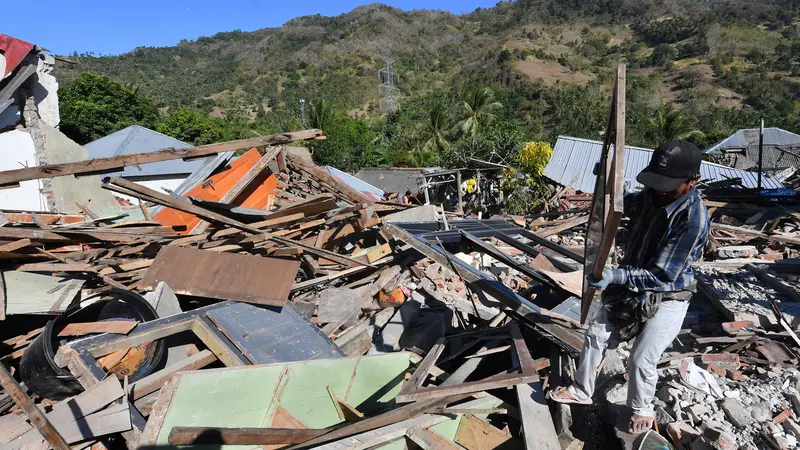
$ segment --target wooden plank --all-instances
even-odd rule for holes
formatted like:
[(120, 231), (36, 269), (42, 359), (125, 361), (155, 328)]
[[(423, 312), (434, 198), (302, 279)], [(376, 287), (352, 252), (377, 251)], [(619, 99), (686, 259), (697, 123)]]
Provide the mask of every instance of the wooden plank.
[(520, 410), (525, 448), (529, 450), (560, 450), (561, 448), (544, 392), (542, 382), (537, 381), (529, 384), (521, 384), (516, 386), (516, 393)]
[[(507, 387), (514, 386), (518, 384), (527, 383), (539, 380), (538, 374), (503, 373), (480, 380), (462, 383), (457, 386), (443, 386), (423, 387), (402, 396), (398, 395), (396, 399), (399, 402), (418, 402), (424, 399), (439, 398), (452, 396), (460, 394), (470, 394), (482, 391)], [(472, 362), (478, 359), (471, 359)]]
[(463, 447), (447, 439), (435, 432), (429, 429), (424, 429), (419, 426), (415, 426), (407, 430), (406, 436), (416, 444), (423, 450), (463, 450)]
[(94, 266), (90, 264), (78, 263), (31, 263), (18, 266), (14, 270), (26, 272), (94, 272), (95, 270)]
[(154, 289), (160, 281), (164, 281), (178, 294), (239, 301), (276, 306), (281, 306), (285, 303), (300, 265), (298, 261), (208, 251), (182, 247), (172, 247), (168, 246), (161, 249), (140, 284), (139, 289)]
[(71, 448), (64, 438), (54, 427), (52, 423), (48, 420), (43, 412), (37, 408), (13, 377), (9, 373), (1, 362), (0, 364), (0, 384), (5, 392), (9, 394), (17, 405), (22, 408), (28, 418), (41, 435), (45, 438), (52, 447), (58, 450), (71, 450)]
[(71, 421), (87, 416), (100, 410), (125, 395), (119, 380), (114, 376), (107, 378), (74, 397), (70, 399), (59, 402), (53, 408), (51, 412), (47, 414), (47, 418), (57, 425), (60, 423)]
[(559, 225), (548, 227), (543, 227), (534, 232), (538, 236), (544, 238), (551, 236), (587, 223), (589, 219), (589, 215), (584, 215), (582, 216), (576, 216), (569, 219), (565, 222)]
[(278, 134), (212, 144), (182, 149), (169, 148), (153, 152), (131, 154), (59, 164), (53, 164), (5, 171), (0, 173), (0, 186), (16, 186), (22, 181), (70, 175), (83, 175), (103, 173), (118, 171), (124, 167), (169, 160), (194, 158), (247, 148), (283, 144), (301, 140), (312, 139), (322, 135), (322, 131), (313, 129), (303, 131)]
[[(272, 147), (267, 149), (261, 159), (242, 176), (230, 189), (223, 197), (218, 200), (219, 203), (230, 204), (234, 202), (240, 194), (246, 190), (269, 166), (270, 161), (274, 159), (277, 154), (282, 150), (281, 147)], [(210, 225), (210, 223), (202, 220), (190, 231), (190, 234), (196, 234), (204, 232)]]
[[(588, 286), (587, 278), (591, 273), (595, 278), (600, 278), (611, 250), (622, 215), (624, 159), (625, 107), (625, 63), (618, 65), (617, 77), (610, 110), (608, 125), (602, 151), (588, 223), (585, 248), (584, 285), (581, 308), (581, 323), (585, 323), (597, 292)], [(612, 160), (611, 145), (613, 141), (615, 150)]]
[(130, 386), (130, 392), (133, 400), (138, 400), (146, 395), (159, 389), (167, 382), (172, 375), (178, 372), (196, 370), (200, 369), (216, 361), (217, 357), (210, 350), (206, 349), (185, 359), (176, 362), (168, 366), (163, 369), (137, 381)]
[[(126, 272), (149, 267), (151, 266), (154, 260), (152, 259), (141, 259), (143, 260), (134, 261), (127, 263), (116, 265), (102, 269), (98, 273), (101, 275), (110, 275), (115, 273), (119, 273)], [(102, 263), (101, 259), (98, 263)]]
[[(329, 251), (316, 248), (284, 237), (272, 236), (252, 226), (227, 217), (193, 204), (175, 199), (169, 196), (118, 177), (110, 177), (104, 180), (104, 188), (130, 195), (144, 197), (152, 201), (171, 208), (196, 215), (201, 218), (225, 224), (246, 232), (258, 235), (262, 234), (267, 239), (291, 247), (299, 247), (308, 252), (345, 265), (349, 267), (356, 265), (370, 266), (370, 265)], [(116, 185), (122, 189), (115, 188)]]
[(518, 448), (522, 446), (514, 446), (515, 442), (510, 442), (513, 438), (484, 421), (472, 415), (464, 415), (459, 424), (454, 441), (468, 450), (487, 450), (499, 448), (507, 449)]
[(13, 252), (17, 250), (31, 245), (31, 240), (27, 238), (23, 238), (0, 246), (0, 252)]
[(406, 380), (399, 394), (400, 395), (405, 395), (415, 390), (421, 386), (427, 378), (428, 374), (445, 348), (446, 342), (445, 338), (441, 337), (430, 350), (425, 357), (417, 367), (410, 378)]
[(389, 243), (384, 243), (377, 248), (367, 253), (367, 259), (370, 264), (374, 263), (377, 260), (382, 258), (387, 255), (391, 253), (392, 249)]
[(115, 321), (88, 322), (82, 323), (68, 323), (58, 334), (59, 337), (66, 336), (81, 336), (89, 334), (99, 333), (127, 334), (138, 325), (138, 321), (118, 320)]
[(205, 427), (187, 427), (177, 426), (172, 428), (168, 440), (171, 445), (256, 445), (279, 444), (300, 444), (329, 432), (331, 429), (303, 429), (281, 428), (227, 428)]
[(448, 420), (446, 416), (441, 416), (428, 414), (424, 414), (413, 418), (350, 437), (349, 437), (317, 447), (318, 450), (364, 450), (372, 448), (382, 444), (394, 441), (403, 438), (409, 429), (417, 426), (425, 428), (433, 426)]

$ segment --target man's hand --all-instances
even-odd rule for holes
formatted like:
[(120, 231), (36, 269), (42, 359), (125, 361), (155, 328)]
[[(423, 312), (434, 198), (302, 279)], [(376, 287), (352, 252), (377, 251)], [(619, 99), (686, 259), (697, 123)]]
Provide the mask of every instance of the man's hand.
[(610, 278), (610, 269), (606, 268), (603, 271), (602, 278), (599, 279), (592, 274), (589, 274), (587, 278), (588, 286), (596, 290), (600, 290), (601, 291), (608, 287)]

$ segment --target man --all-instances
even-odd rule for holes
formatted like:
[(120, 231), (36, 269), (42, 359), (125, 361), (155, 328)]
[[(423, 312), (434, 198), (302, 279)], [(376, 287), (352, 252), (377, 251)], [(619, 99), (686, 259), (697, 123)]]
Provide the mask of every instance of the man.
[(603, 306), (587, 330), (574, 382), (570, 387), (552, 391), (550, 397), (559, 403), (591, 404), (598, 368), (610, 344), (615, 348), (620, 341), (636, 338), (628, 360), (629, 382), (627, 403), (632, 411), (630, 431), (637, 434), (646, 431), (652, 426), (654, 415), (652, 403), (658, 378), (656, 367), (658, 360), (680, 330), (696, 285), (691, 265), (701, 257), (708, 238), (709, 222), (707, 211), (695, 187), (700, 177), (701, 156), (698, 147), (686, 141), (671, 141), (660, 146), (654, 151), (649, 166), (638, 175), (637, 180), (646, 187), (640, 192), (626, 196), (624, 202), (624, 213), (630, 217), (629, 232), (620, 266), (615, 269), (606, 268), (600, 280), (590, 276), (589, 285), (602, 291)]

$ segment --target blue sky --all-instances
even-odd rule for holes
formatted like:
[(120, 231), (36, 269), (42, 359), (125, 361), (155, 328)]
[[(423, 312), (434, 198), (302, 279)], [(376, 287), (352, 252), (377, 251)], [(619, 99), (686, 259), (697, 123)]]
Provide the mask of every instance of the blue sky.
[[(11, 0), (3, 9), (3, 16), (20, 18), (18, 20), (5, 20), (0, 32), (47, 48), (57, 54), (68, 54), (74, 51), (116, 54), (127, 52), (138, 46), (169, 46), (177, 44), (181, 39), (195, 39), (200, 36), (209, 36), (221, 31), (240, 29), (247, 31), (278, 26), (295, 17), (317, 13), (330, 16), (345, 13), (360, 5), (373, 3), (369, 1), (347, 0), (321, 0), (277, 1), (241, 0), (153, 0), (123, 1), (117, 0), (39, 0), (32, 9), (29, 2)], [(387, 4), (404, 9), (439, 9), (459, 13), (471, 12), (477, 8), (494, 6), (499, 0), (385, 0)]]

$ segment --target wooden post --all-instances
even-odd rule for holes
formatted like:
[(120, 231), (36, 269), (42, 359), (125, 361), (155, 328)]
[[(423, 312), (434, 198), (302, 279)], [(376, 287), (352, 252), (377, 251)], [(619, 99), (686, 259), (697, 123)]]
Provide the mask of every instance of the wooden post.
[(481, 187), (481, 177), (480, 170), (476, 170), (476, 191), (475, 193), (478, 197), (478, 207), (479, 211), (483, 211), (483, 197)]
[(42, 411), (38, 409), (16, 381), (7, 370), (4, 365), (0, 362), (0, 385), (12, 398), (17, 405), (21, 407), (33, 425), (52, 447), (58, 450), (71, 450), (71, 448), (47, 418)]
[(457, 203), (456, 212), (459, 214), (463, 214), (462, 199), (462, 194), (460, 188), (462, 181), (460, 170), (456, 172), (456, 183), (457, 199)]

